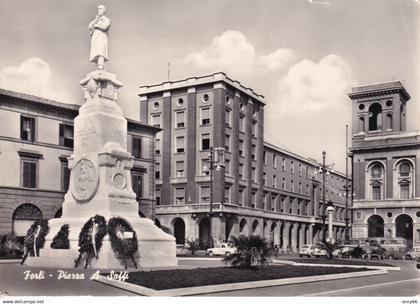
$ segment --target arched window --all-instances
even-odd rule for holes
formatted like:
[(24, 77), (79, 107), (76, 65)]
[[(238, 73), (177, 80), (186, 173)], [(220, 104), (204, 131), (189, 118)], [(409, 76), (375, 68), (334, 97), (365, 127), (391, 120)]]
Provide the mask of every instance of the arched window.
[(371, 166), (370, 165), (367, 171), (367, 179), (368, 185), (367, 189), (371, 190), (370, 191), (367, 196), (372, 200), (379, 200), (383, 199), (384, 187), (385, 183), (384, 182), (384, 168), (382, 164), (378, 162), (374, 162)]
[[(398, 173), (396, 178), (397, 192), (397, 196), (395, 196), (400, 198), (398, 199), (409, 199), (412, 195), (412, 166), (410, 162), (405, 160), (402, 160), (397, 166), (397, 171)], [(399, 196), (398, 194), (399, 191)]]
[(378, 164), (376, 164), (372, 166), (371, 171), (371, 177), (376, 179), (377, 177), (378, 179), (382, 178), (382, 165)]
[(382, 107), (380, 104), (376, 103), (375, 103), (371, 105), (369, 109), (369, 131), (381, 130), (382, 126)]
[(405, 162), (403, 162), (399, 167), (399, 176), (402, 177), (406, 177), (410, 176), (410, 167), (409, 163)]

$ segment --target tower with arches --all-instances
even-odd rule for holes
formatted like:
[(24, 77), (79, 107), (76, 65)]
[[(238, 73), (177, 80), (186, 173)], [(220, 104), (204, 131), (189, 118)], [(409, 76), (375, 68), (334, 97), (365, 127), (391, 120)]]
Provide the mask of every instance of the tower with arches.
[(374, 241), (386, 247), (420, 247), (420, 185), (418, 181), (420, 177), (420, 172), (418, 168), (420, 164), (420, 131), (407, 131), (407, 102), (411, 98), (400, 81), (393, 81), (385, 83), (355, 87), (349, 95), (352, 105), (352, 141), (350, 152), (352, 162), (353, 184), (353, 208), (352, 235), (353, 239), (364, 241), (368, 239)]

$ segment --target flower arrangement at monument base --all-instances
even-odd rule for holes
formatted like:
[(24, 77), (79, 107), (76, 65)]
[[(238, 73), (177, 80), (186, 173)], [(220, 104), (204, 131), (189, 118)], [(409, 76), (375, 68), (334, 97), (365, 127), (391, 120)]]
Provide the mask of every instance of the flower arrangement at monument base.
[(98, 254), (102, 246), (102, 241), (106, 234), (107, 230), (106, 225), (106, 221), (104, 217), (100, 215), (96, 215), (90, 218), (83, 226), (79, 235), (79, 240), (78, 244), (79, 248), (79, 255), (75, 262), (75, 266), (73, 267), (78, 267), (84, 255), (85, 255), (85, 264), (84, 268), (86, 268), (90, 265), (93, 258), (98, 258)]
[(48, 220), (46, 219), (39, 219), (32, 224), (28, 230), (24, 239), (24, 255), (21, 262), (22, 266), (24, 264), (27, 257), (30, 256), (39, 256), (39, 251), (44, 245), (45, 241), (45, 237), (49, 231)]
[(109, 220), (107, 228), (111, 244), (112, 249), (117, 259), (121, 261), (124, 265), (125, 269), (127, 269), (127, 260), (131, 260), (135, 268), (137, 268), (137, 264), (135, 261), (134, 255), (137, 251), (138, 247), (138, 242), (136, 233), (128, 221), (120, 217), (114, 217)]
[(65, 225), (62, 225), (59, 231), (55, 237), (54, 237), (52, 242), (49, 246), (53, 249), (68, 249), (70, 248), (69, 237), (69, 225), (67, 224), (63, 224)]

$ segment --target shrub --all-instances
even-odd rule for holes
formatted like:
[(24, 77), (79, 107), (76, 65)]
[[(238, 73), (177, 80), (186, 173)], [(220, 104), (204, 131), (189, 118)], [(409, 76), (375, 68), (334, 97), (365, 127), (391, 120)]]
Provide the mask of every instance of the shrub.
[(192, 250), (191, 251), (191, 254), (194, 255), (195, 255), (195, 252), (200, 249), (200, 244), (198, 239), (189, 239), (191, 240), (186, 240), (186, 244), (188, 245), (188, 249)]
[(236, 249), (236, 252), (223, 258), (223, 262), (226, 264), (230, 264), (235, 267), (246, 268), (251, 268), (254, 266), (267, 265), (271, 262), (272, 252), (266, 240), (257, 235), (247, 236), (241, 235), (237, 238), (233, 236), (231, 238), (231, 242)]
[(334, 242), (329, 242), (327, 241), (319, 243), (318, 246), (322, 249), (326, 251), (327, 257), (328, 259), (332, 260), (334, 256), (333, 253), (338, 249), (339, 249), (343, 247), (340, 240), (338, 240)]
[(8, 235), (3, 235), (0, 239), (0, 256), (5, 257), (21, 257), (23, 252), (23, 245), (19, 242), (17, 237), (15, 235), (11, 234), (6, 234)]
[(68, 224), (64, 224), (60, 229), (60, 230), (57, 234), (53, 239), (52, 243), (51, 243), (50, 247), (54, 249), (69, 249), (70, 247), (68, 236), (69, 236), (69, 226)]

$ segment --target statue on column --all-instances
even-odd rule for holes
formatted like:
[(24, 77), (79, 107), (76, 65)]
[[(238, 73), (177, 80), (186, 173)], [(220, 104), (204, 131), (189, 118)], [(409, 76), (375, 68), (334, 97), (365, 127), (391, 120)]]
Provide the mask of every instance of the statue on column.
[(90, 22), (89, 27), (91, 38), (90, 61), (97, 63), (97, 70), (104, 70), (105, 66), (105, 61), (108, 61), (108, 41), (107, 32), (110, 26), (110, 19), (105, 16), (106, 7), (103, 5), (98, 5), (98, 13), (93, 21)]

